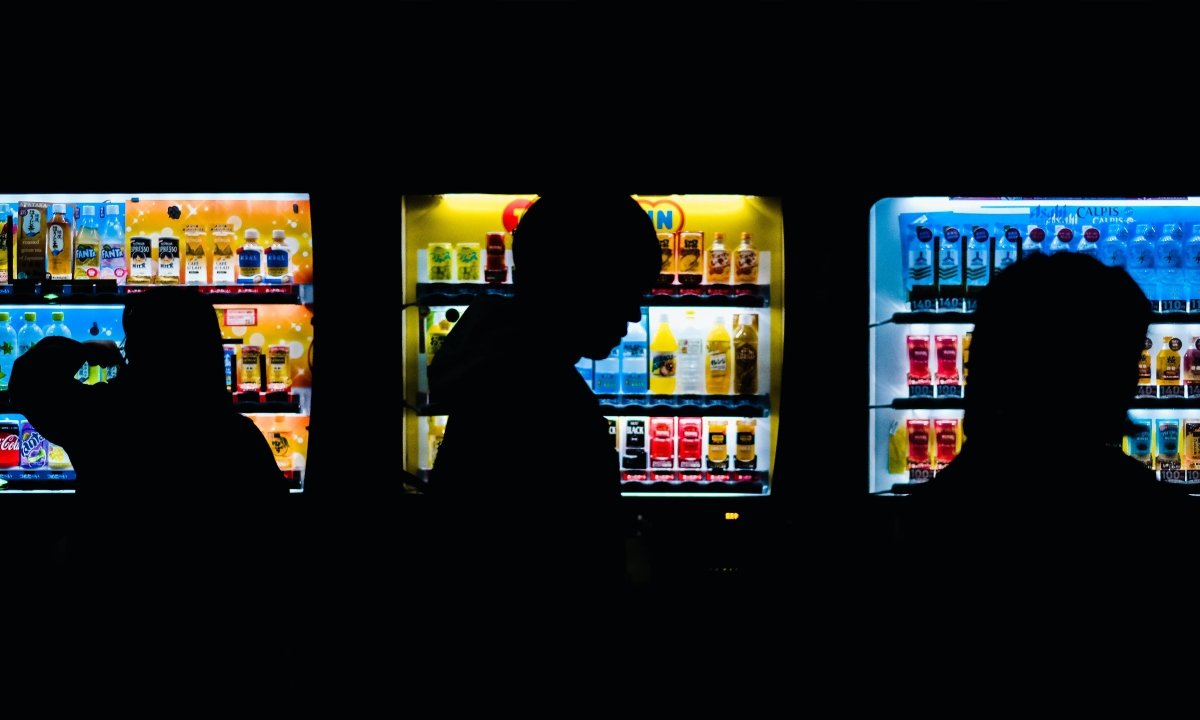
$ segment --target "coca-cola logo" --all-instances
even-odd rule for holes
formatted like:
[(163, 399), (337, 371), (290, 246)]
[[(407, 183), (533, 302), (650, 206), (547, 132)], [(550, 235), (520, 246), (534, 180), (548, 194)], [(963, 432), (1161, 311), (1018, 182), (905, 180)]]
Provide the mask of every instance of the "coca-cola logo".
[(1061, 228), (1057, 233), (1057, 237), (1060, 241), (1067, 242), (1071, 241), (1073, 238), (1073, 232), (1068, 228)]
[(1100, 234), (1098, 230), (1094, 228), (1089, 228), (1084, 231), (1084, 238), (1089, 242), (1095, 242), (1099, 240)]
[(20, 449), (20, 443), (18, 437), (13, 434), (9, 434), (0, 438), (0, 451), (15, 451)]
[(1029, 232), (1029, 239), (1035, 242), (1039, 243), (1043, 241), (1045, 237), (1045, 232), (1040, 228), (1035, 228)]

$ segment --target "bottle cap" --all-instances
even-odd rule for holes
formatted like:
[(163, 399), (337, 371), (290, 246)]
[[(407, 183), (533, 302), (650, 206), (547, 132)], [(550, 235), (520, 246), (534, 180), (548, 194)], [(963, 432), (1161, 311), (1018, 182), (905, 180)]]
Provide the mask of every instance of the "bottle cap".
[(725, 320), (724, 316), (719, 315), (715, 317), (715, 319), (714, 324), (719, 325), (723, 325), (725, 324)]
[(24, 312), (24, 319), (31, 322), (36, 320), (36, 312)]
[(751, 239), (751, 233), (747, 232), (742, 232), (741, 235), (741, 239), (745, 241), (747, 241)]
[(244, 233), (244, 238), (247, 240), (257, 240), (259, 237), (259, 232), (254, 229), (247, 229)]
[(1165, 344), (1169, 343), (1172, 338), (1171, 336), (1164, 336), (1163, 340)]
[(272, 239), (285, 239), (285, 231), (281, 229), (277, 229), (272, 231)]
[(57, 203), (52, 205), (52, 213), (66, 213), (66, 204)]
[(659, 317), (659, 322), (662, 323), (668, 323), (669, 319), (669, 317), (667, 313), (661, 313)]
[(90, 205), (86, 205), (82, 207), (81, 215), (86, 216), (95, 216), (95, 207)]
[(725, 238), (725, 234), (722, 232), (714, 232), (714, 241), (723, 241)]
[(10, 318), (10, 317), (9, 313), (5, 312), (0, 312), (0, 322), (8, 322)]
[(56, 322), (63, 321), (64, 317), (64, 312), (52, 312), (52, 320)]

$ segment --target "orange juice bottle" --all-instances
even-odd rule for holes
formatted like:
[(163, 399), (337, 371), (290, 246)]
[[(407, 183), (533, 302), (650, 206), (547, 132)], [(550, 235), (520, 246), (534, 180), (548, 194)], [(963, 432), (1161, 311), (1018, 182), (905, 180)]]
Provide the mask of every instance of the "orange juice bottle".
[(706, 392), (711, 395), (729, 395), (732, 365), (730, 349), (731, 341), (730, 336), (725, 327), (725, 321), (723, 316), (716, 316), (713, 327), (706, 340), (706, 361), (705, 366)]

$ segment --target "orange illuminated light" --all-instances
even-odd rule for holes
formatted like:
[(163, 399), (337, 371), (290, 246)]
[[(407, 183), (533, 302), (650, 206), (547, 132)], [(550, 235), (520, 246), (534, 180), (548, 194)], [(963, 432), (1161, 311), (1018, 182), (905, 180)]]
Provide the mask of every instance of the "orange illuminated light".
[(739, 517), (738, 513), (734, 512), (729, 512), (725, 513), (725, 520), (735, 520)]

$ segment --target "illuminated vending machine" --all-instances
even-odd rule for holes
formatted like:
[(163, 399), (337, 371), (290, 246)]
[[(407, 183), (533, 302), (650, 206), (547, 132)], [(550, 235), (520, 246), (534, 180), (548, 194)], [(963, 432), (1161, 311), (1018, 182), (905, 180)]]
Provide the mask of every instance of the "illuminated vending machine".
[[(210, 298), (225, 342), (226, 384), (237, 409), (254, 419), (295, 493), (304, 492), (311, 396), (312, 315), (312, 229), (309, 196), (304, 193), (112, 194), (0, 195), (0, 336), (0, 489), (5, 493), (74, 492), (75, 476), (68, 453), (48, 441), (7, 403), (7, 378), (17, 357), (40, 339), (57, 334), (77, 339), (125, 340), (121, 319), (127, 297), (157, 286), (191, 286)], [(78, 381), (90, 384), (107, 382), (118, 369), (83, 366)]]
[[(783, 223), (781, 198), (744, 195), (635, 196), (652, 222), (661, 246), (662, 269), (656, 284), (645, 293), (641, 323), (631, 323), (626, 335), (606, 360), (581, 360), (577, 370), (598, 397), (619, 454), (619, 466), (612, 468), (626, 498), (715, 497), (761, 498), (771, 496), (780, 409), (778, 402), (783, 351)], [(404, 397), (411, 410), (405, 417), (404, 465), (415, 493), (428, 487), (447, 418), (428, 394), (427, 369), (430, 359), (472, 300), (480, 294), (513, 294), (512, 232), (536, 195), (444, 194), (402, 198), (406, 306), (415, 307), (405, 318)], [(598, 272), (590, 281), (599, 293), (605, 282)]]
[(959, 198), (913, 197), (883, 199), (872, 207), (870, 217), (870, 432), (869, 493), (883, 495), (914, 493), (954, 460), (970, 430), (963, 425), (965, 399), (970, 397), (969, 357), (975, 305), (980, 293), (1004, 268), (1032, 254), (1080, 253), (1095, 257), (1106, 265), (1123, 268), (1142, 288), (1154, 313), (1139, 366), (1140, 382), (1129, 401), (1130, 417), (1142, 430), (1123, 440), (1123, 450), (1155, 470), (1160, 481), (1183, 485), (1200, 482), (1200, 198)]

